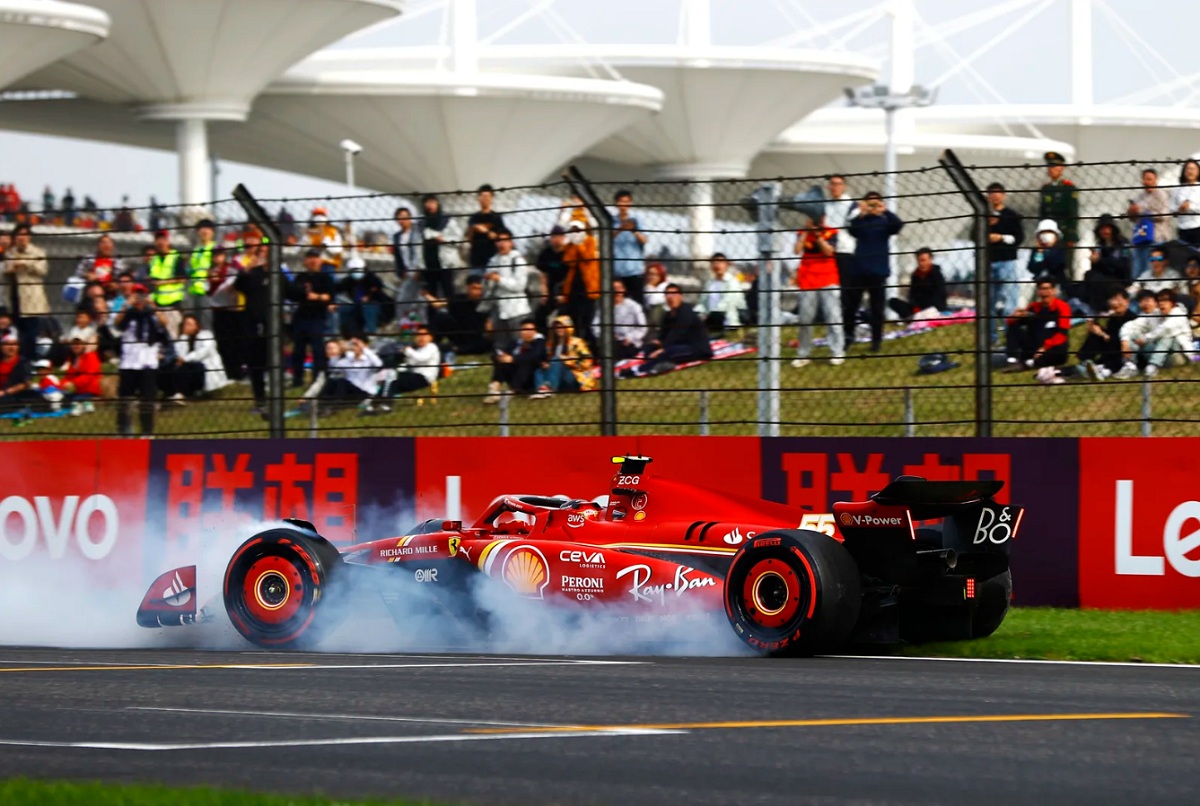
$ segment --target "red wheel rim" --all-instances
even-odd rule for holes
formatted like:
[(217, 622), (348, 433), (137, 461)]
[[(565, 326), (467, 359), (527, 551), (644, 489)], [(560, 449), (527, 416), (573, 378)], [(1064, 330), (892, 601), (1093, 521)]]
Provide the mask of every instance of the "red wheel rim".
[(747, 617), (756, 624), (766, 628), (778, 628), (792, 622), (800, 608), (803, 585), (800, 578), (789, 564), (779, 559), (770, 558), (758, 561), (751, 568), (745, 579), (743, 594)]
[(282, 624), (294, 617), (301, 608), (304, 582), (300, 572), (293, 563), (280, 556), (266, 556), (258, 559), (249, 566), (243, 581), (243, 599), (247, 614), (262, 624)]

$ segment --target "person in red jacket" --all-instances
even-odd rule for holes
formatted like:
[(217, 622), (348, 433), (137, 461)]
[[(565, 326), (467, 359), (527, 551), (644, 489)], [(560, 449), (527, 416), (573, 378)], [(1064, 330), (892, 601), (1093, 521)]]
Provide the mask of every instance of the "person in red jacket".
[(1010, 368), (1040, 368), (1065, 364), (1068, 358), (1069, 336), (1071, 313), (1069, 305), (1058, 296), (1058, 287), (1053, 279), (1043, 276), (1038, 279), (1036, 291), (1037, 299), (1025, 307), (1018, 308), (1007, 320), (1007, 361)]
[(62, 391), (69, 396), (68, 400), (74, 402), (101, 396), (101, 364), (98, 352), (94, 350), (89, 350), (86, 342), (78, 337), (70, 342), (68, 359), (61, 369), (62, 373)]

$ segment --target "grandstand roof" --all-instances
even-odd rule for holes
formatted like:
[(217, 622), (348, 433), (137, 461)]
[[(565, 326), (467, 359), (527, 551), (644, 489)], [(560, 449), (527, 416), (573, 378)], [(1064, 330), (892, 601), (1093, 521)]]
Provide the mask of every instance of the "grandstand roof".
[(110, 19), (104, 12), (90, 6), (56, 0), (0, 0), (0, 78), (0, 89), (4, 89), (19, 79), (70, 54), (92, 45), (109, 35)]
[(108, 38), (97, 46), (67, 56), (29, 77), (25, 83), (35, 87), (71, 91), (95, 100), (141, 107), (152, 116), (171, 116), (172, 108), (186, 107), (205, 119), (243, 119), (255, 94), (293, 63), (354, 31), (399, 14), (403, 4), (398, 0), (208, 0), (202, 3), (146, 2), (139, 0), (88, 0), (89, 4), (103, 9), (113, 21)]

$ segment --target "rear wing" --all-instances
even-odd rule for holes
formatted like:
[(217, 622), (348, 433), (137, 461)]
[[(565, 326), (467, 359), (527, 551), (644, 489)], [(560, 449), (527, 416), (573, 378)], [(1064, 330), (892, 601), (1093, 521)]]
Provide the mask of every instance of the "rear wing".
[(923, 505), (971, 505), (993, 497), (1004, 487), (1004, 482), (996, 480), (948, 481), (929, 481), (915, 477), (899, 477), (870, 498), (878, 504), (886, 506), (900, 506), (919, 507)]

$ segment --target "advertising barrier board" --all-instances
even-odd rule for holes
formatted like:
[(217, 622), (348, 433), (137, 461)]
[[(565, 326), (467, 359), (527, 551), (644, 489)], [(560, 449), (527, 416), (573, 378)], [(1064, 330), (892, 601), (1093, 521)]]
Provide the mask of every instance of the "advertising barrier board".
[(1200, 476), (1195, 467), (1200, 438), (1155, 439), (1119, 438), (1088, 438), (1080, 441), (1081, 477), (1079, 508), (1080, 601), (1084, 607), (1131, 609), (1200, 609)]

